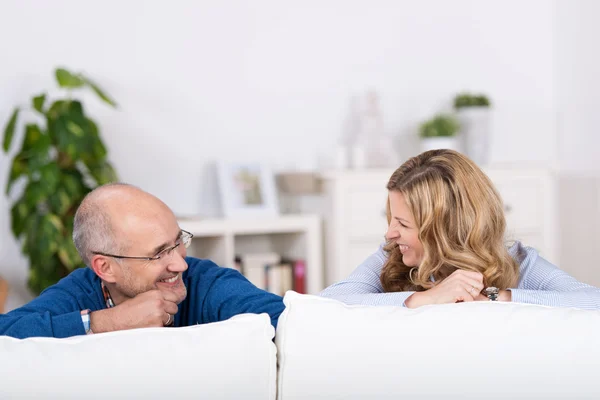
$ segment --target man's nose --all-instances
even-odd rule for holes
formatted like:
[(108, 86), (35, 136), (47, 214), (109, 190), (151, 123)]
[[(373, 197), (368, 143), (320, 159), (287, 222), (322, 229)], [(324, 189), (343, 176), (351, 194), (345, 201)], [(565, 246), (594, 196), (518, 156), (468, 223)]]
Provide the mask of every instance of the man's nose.
[(168, 266), (168, 270), (175, 272), (182, 272), (188, 269), (188, 266), (185, 260), (185, 256), (176, 251), (175, 251), (171, 260), (169, 261), (171, 261)]

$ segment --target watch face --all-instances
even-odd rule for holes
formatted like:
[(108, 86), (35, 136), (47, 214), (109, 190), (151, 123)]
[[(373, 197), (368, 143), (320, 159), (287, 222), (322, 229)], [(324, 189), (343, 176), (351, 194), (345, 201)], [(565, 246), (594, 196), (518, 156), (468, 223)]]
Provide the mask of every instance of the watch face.
[(484, 289), (484, 292), (486, 296), (496, 295), (499, 293), (499, 289), (495, 287), (489, 287)]

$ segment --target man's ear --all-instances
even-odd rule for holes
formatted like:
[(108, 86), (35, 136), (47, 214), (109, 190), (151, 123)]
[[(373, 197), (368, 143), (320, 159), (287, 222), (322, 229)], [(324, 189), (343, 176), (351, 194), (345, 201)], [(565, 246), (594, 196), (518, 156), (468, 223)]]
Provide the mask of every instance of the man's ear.
[(112, 283), (116, 282), (117, 274), (116, 268), (117, 268), (116, 263), (110, 262), (109, 258), (101, 255), (94, 255), (90, 262), (90, 266), (99, 278), (104, 281), (108, 283)]

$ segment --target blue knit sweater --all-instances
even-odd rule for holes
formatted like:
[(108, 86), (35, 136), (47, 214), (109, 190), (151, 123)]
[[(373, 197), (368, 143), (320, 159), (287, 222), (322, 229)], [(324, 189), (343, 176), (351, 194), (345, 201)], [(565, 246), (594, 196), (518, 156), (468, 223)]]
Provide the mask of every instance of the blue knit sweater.
[[(268, 313), (272, 323), (276, 328), (278, 319), (284, 308), (282, 297), (258, 289), (236, 270), (220, 267), (211, 261), (187, 257), (188, 269), (184, 272), (182, 277), (188, 292), (186, 299), (178, 305), (179, 310), (175, 317), (174, 326), (179, 327), (221, 321), (242, 313)], [(39, 297), (22, 307), (5, 314), (0, 314), (0, 335), (6, 335), (18, 338), (35, 337), (51, 337), (62, 338), (85, 334), (80, 311), (87, 309), (94, 311), (101, 310), (106, 308), (101, 288), (101, 281), (90, 268), (82, 268), (75, 271), (41, 293)]]

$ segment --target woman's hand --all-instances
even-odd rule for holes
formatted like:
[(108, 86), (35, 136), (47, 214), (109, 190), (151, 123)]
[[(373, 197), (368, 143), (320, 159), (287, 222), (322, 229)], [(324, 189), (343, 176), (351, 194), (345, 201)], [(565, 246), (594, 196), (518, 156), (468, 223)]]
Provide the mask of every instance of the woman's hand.
[(484, 287), (483, 282), (483, 276), (481, 273), (461, 270), (456, 270), (455, 272), (429, 290), (421, 292), (417, 292), (406, 299), (405, 304), (408, 308), (416, 308), (424, 305), (463, 302), (473, 301), (477, 299)]

